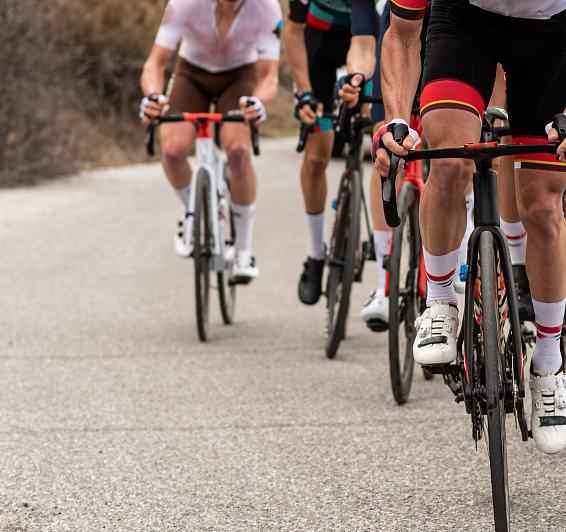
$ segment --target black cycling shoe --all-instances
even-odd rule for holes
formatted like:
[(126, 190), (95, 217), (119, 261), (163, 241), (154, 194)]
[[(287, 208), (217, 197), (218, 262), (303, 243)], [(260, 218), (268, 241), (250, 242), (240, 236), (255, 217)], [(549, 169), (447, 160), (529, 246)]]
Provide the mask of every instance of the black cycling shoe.
[(325, 259), (318, 260), (308, 257), (304, 264), (304, 268), (299, 281), (298, 290), (298, 295), (301, 302), (307, 305), (313, 305), (317, 303), (322, 293), (322, 278)]
[(523, 265), (512, 265), (518, 303), (519, 318), (522, 322), (527, 321), (534, 322), (535, 318), (534, 313), (534, 309), (530, 292), (530, 284), (526, 272), (526, 267)]

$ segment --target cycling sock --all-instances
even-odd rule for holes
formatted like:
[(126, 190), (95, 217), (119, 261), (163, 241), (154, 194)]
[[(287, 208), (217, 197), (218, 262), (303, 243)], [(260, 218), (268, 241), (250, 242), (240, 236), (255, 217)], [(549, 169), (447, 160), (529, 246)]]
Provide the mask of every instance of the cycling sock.
[(521, 221), (517, 222), (507, 222), (501, 218), (500, 221), (501, 228), (507, 239), (510, 251), (511, 261), (513, 265), (526, 265), (526, 254), (527, 234)]
[(325, 248), (323, 239), (324, 219), (324, 211), (316, 214), (305, 213), (306, 215), (309, 233), (308, 256), (313, 259), (318, 260), (323, 260), (325, 257)]
[(255, 202), (248, 205), (239, 205), (232, 202), (232, 210), (234, 218), (234, 223), (236, 235), (235, 248), (237, 253), (242, 252), (246, 252), (251, 253), (252, 245), (253, 228), (254, 224), (256, 204)]
[(427, 280), (427, 306), (433, 301), (445, 300), (452, 304), (457, 306), (458, 302), (454, 287), (454, 275), (456, 270), (460, 248), (447, 254), (438, 256), (432, 255), (425, 250), (424, 252)]
[(533, 298), (533, 303), (535, 314), (537, 333), (537, 338), (535, 348), (532, 357), (533, 370), (536, 374), (541, 375), (552, 372), (553, 373), (562, 368), (562, 356), (560, 350), (560, 342), (565, 310), (566, 304), (566, 299), (556, 303), (546, 303), (538, 301)]
[(386, 271), (383, 265), (384, 257), (388, 255), (391, 241), (391, 230), (374, 230), (373, 235), (377, 266), (378, 273), (377, 284), (377, 290), (378, 292), (385, 289)]
[(191, 186), (189, 185), (181, 189), (175, 189), (175, 191), (182, 203), (186, 211), (187, 210), (188, 210), (189, 205), (189, 201)]

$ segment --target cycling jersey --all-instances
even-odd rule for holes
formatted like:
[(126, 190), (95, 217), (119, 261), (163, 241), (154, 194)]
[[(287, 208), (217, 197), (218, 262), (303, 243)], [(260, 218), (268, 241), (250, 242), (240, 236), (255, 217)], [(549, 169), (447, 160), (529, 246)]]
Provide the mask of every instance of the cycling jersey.
[[(531, 19), (548, 19), (566, 9), (566, 0), (469, 0), (470, 4), (482, 9), (488, 11), (509, 17)], [(393, 13), (402, 18), (413, 20), (423, 18), (428, 0), (391, 0), (392, 8)]]
[(349, 0), (290, 0), (289, 5), (289, 19), (294, 22), (299, 23), (305, 23), (310, 26), (323, 31), (329, 31), (333, 29), (342, 29), (350, 27), (350, 23), (351, 5)]
[(181, 46), (178, 54), (188, 62), (210, 72), (219, 72), (231, 70), (247, 64), (255, 63), (259, 59), (279, 59), (280, 47), (279, 33), (282, 16), (278, 0), (247, 0), (243, 3), (232, 24), (225, 39), (219, 39), (215, 13), (215, 2), (198, 0), (169, 0), (156, 39), (155, 43), (166, 48), (175, 49), (181, 40)]

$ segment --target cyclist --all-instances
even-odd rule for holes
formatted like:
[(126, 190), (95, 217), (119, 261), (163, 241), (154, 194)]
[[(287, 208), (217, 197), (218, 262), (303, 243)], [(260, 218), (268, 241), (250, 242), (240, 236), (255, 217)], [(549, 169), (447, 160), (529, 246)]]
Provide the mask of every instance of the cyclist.
[[(545, 142), (558, 140), (558, 133), (549, 122), (555, 114), (565, 111), (566, 97), (562, 89), (566, 83), (566, 0), (507, 2), (484, 0), (436, 0), (432, 3), (421, 97), (421, 115), (428, 143), (433, 148), (478, 142), (483, 111), (492, 91), (497, 63), (501, 63), (507, 74), (507, 93), (511, 127), (515, 133), (513, 142)], [(566, 413), (566, 383), (560, 351), (560, 338), (566, 302), (566, 229), (562, 209), (562, 196), (566, 186), (566, 140), (558, 148), (559, 159), (544, 155), (516, 157), (515, 162), (518, 209), (528, 234), (526, 264), (530, 282), (537, 329), (537, 341), (532, 360), (530, 385), (533, 404), (531, 426), (536, 445), (545, 453), (557, 453), (566, 446), (566, 425), (540, 425), (540, 416), (554, 417), (558, 423)], [(421, 226), (428, 283), (428, 309), (417, 321), (418, 332), (414, 347), (415, 360), (422, 364), (450, 364), (456, 357), (456, 338), (458, 327), (458, 311), (453, 279), (460, 243), (465, 230), (464, 191), (473, 172), (473, 163), (466, 160), (438, 160), (433, 163), (421, 203)], [(391, 26), (384, 38), (382, 57), (382, 83), (388, 127), (375, 141), (401, 156), (414, 144), (414, 137), (407, 135), (401, 147), (395, 143), (390, 132), (392, 124), (407, 120), (420, 75), (419, 34), (427, 0), (397, 0), (392, 6)], [(389, 170), (389, 155), (380, 146), (376, 163), (383, 174)]]
[[(278, 64), (280, 48), (281, 11), (277, 0), (218, 0), (214, 2), (202, 2), (198, 0), (169, 0), (155, 42), (145, 63), (141, 79), (143, 95), (140, 114), (145, 123), (162, 112), (173, 114), (184, 112), (208, 112), (212, 101), (216, 101), (216, 111), (224, 113), (240, 107), (245, 113), (247, 121), (259, 124), (267, 119), (264, 104), (276, 95), (278, 83)], [(227, 123), (222, 126), (220, 137), (226, 153), (231, 171), (232, 206), (236, 233), (235, 249), (234, 280), (246, 283), (260, 274), (252, 254), (252, 237), (255, 209), (257, 180), (250, 154), (251, 140), (245, 124)], [(196, 138), (196, 128), (190, 123), (171, 123), (161, 126), (162, 162), (166, 175), (181, 201), (183, 211), (175, 241), (175, 251), (182, 256), (188, 256), (188, 236), (184, 231), (190, 193), (191, 171), (187, 158)], [(166, 94), (164, 94), (164, 79), (166, 67), (174, 55), (180, 41), (181, 43), (177, 60)]]
[[(301, 181), (309, 235), (308, 254), (298, 286), (299, 299), (305, 304), (312, 305), (319, 300), (321, 293), (321, 283), (325, 257), (325, 245), (323, 239), (324, 211), (327, 184), (325, 172), (331, 156), (334, 137), (331, 120), (322, 114), (332, 112), (334, 101), (334, 87), (336, 79), (336, 69), (347, 63), (348, 73), (359, 73), (354, 84), (361, 85), (373, 70), (375, 43), (373, 36), (374, 24), (351, 40), (351, 3), (346, 0), (289, 0), (289, 19), (284, 32), (290, 69), (294, 80), (296, 92), (296, 113), (303, 124), (315, 125), (307, 143), (301, 171)], [(355, 56), (363, 59), (357, 63), (350, 60), (352, 49), (357, 51)]]

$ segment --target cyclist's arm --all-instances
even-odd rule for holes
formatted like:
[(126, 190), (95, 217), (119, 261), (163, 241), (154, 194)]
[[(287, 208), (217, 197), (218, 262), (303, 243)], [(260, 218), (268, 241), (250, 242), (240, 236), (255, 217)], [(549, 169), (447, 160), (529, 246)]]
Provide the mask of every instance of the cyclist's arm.
[(306, 20), (308, 12), (308, 3), (301, 0), (291, 0), (289, 4), (289, 17), (285, 24), (284, 31), (284, 36), (288, 59), (289, 68), (298, 93), (311, 92), (312, 88), (309, 77), (307, 53), (305, 42), (305, 36)]
[(279, 61), (270, 59), (259, 59), (257, 64), (259, 79), (255, 89), (252, 95), (258, 98), (263, 102), (267, 102), (271, 100), (276, 96), (279, 82), (278, 71)]
[(141, 79), (141, 87), (144, 95), (155, 94), (162, 94), (164, 86), (165, 72), (166, 67), (171, 60), (175, 52), (174, 50), (155, 44), (151, 50), (148, 58), (144, 64)]
[[(391, 15), (391, 24), (384, 37), (381, 54), (381, 85), (385, 109), (386, 122), (396, 118), (402, 118), (409, 122), (413, 102), (418, 86), (421, 69), (421, 58), (420, 54), (421, 40), (422, 18), (415, 20), (401, 17), (393, 11)], [(423, 1), (423, 14), (426, 7), (426, 1)]]
[(351, 17), (351, 21), (352, 39), (347, 58), (347, 68), (349, 73), (354, 73), (358, 72), (363, 73), (366, 79), (371, 79), (375, 68), (376, 58), (375, 59), (376, 41), (376, 37), (379, 31), (377, 21), (374, 0), (351, 0), (351, 6), (352, 10)]

